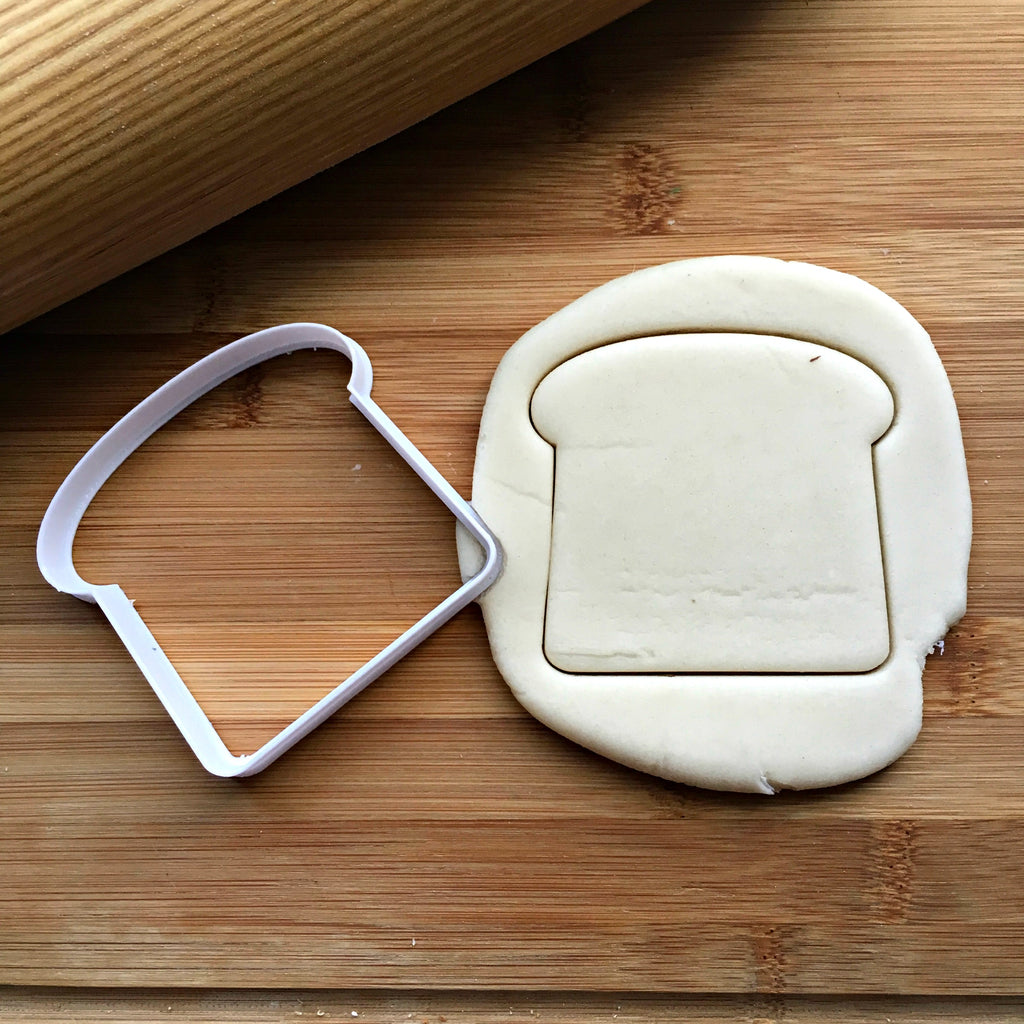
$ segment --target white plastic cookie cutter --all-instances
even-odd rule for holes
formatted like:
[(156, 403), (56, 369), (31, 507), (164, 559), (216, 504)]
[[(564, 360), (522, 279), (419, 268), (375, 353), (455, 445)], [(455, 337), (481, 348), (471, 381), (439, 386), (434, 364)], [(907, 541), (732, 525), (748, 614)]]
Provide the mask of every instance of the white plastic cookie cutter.
[[(196, 755), (207, 771), (222, 777), (250, 776), (264, 769), (487, 589), (500, 573), (503, 555), (495, 537), (467, 501), (463, 499), (370, 397), (373, 374), (368, 356), (356, 342), (333, 328), (316, 324), (298, 323), (269, 328), (228, 344), (177, 375), (134, 408), (92, 446), (72, 470), (51, 501), (41, 524), (37, 542), (37, 561), (44, 578), (59, 591), (99, 605)], [(484, 565), (462, 586), (255, 752), (240, 756), (231, 753), (119, 584), (93, 585), (80, 576), (73, 565), (73, 543), (80, 521), (95, 495), (114, 472), (143, 442), (192, 402), (241, 371), (278, 355), (314, 348), (333, 349), (348, 357), (353, 365), (348, 386), (351, 401), (463, 525), (484, 551)]]

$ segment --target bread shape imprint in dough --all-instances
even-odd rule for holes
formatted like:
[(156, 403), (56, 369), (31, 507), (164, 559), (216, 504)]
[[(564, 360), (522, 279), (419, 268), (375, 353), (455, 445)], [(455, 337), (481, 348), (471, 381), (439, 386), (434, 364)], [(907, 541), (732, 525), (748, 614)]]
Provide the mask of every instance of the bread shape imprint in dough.
[(548, 662), (565, 672), (855, 672), (876, 669), (889, 654), (888, 617), (870, 448), (893, 421), (892, 395), (877, 374), (847, 355), (801, 341), (756, 335), (690, 334), (618, 342), (575, 356), (546, 375), (533, 395), (532, 418), (536, 431), (555, 448), (554, 495), (544, 634)]
[[(503, 576), (480, 598), (495, 663), (523, 706), (550, 727), (592, 750), (652, 774), (709, 788), (761, 792), (832, 785), (868, 775), (900, 757), (920, 731), (924, 657), (964, 610), (972, 511), (958, 418), (948, 380), (926, 332), (898, 303), (859, 279), (808, 265), (754, 257), (719, 257), (669, 264), (629, 275), (585, 295), (526, 334), (506, 354), (495, 375), (483, 414), (473, 482), (473, 505), (498, 536), (506, 554)], [(473, 571), (477, 553), (460, 537), (462, 570)]]

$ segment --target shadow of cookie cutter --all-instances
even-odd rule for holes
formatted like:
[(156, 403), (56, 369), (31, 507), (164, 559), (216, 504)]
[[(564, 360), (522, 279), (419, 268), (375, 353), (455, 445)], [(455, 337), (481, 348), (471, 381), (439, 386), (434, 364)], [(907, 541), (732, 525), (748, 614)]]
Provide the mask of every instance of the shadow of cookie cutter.
[[(264, 769), (487, 589), (501, 572), (502, 552), (496, 538), (472, 508), (370, 397), (373, 371), (367, 354), (354, 340), (325, 325), (300, 323), (272, 327), (230, 343), (184, 370), (135, 407), (94, 444), (72, 470), (54, 496), (42, 520), (37, 541), (37, 562), (44, 578), (58, 590), (100, 607), (203, 766), (212, 774), (223, 777), (248, 777)], [(482, 568), (463, 585), (251, 755), (232, 754), (120, 586), (91, 584), (80, 576), (73, 565), (73, 543), (80, 521), (95, 495), (117, 469), (143, 442), (190, 404), (231, 377), (263, 361), (303, 349), (332, 349), (348, 357), (353, 365), (347, 388), (351, 401), (478, 542), (486, 556)]]

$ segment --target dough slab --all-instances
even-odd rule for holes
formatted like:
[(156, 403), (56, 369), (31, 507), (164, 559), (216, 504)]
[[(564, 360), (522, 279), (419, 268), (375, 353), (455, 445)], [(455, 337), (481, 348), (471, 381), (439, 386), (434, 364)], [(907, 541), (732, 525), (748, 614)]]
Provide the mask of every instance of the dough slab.
[[(858, 279), (809, 265), (752, 257), (714, 257), (659, 266), (618, 279), (584, 296), (527, 333), (502, 359), (483, 413), (473, 484), (473, 505), (504, 545), (505, 572), (480, 600), (496, 665), (524, 707), (550, 727), (594, 751), (654, 775), (709, 788), (759, 792), (833, 785), (870, 774), (901, 756), (920, 731), (924, 657), (964, 611), (972, 513), (957, 411), (946, 375), (925, 330), (895, 301)], [(473, 571), (478, 553), (460, 537), (463, 572)]]

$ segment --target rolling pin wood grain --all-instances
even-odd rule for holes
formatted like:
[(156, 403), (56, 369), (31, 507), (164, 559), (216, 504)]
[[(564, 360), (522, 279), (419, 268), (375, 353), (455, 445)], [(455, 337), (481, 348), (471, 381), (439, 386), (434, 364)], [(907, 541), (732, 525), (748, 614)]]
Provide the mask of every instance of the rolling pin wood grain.
[(78, 0), (1, 0), (0, 10), (0, 190), (0, 332), (139, 264), (638, 6), (641, 0), (400, 0), (198, 0), (113, 0), (99, 4)]
[[(1004, 1022), (1024, 1016), (1024, 548), (1020, 496), (1024, 478), (1024, 137), (1020, 67), (1024, 4), (887, 0), (654, 4), (15, 332), (0, 357), (0, 982), (37, 987), (0, 993), (0, 1020), (168, 1019), (293, 1020), (302, 1015), (381, 1021), (592, 1021)], [(930, 331), (956, 392), (973, 491), (975, 532), (967, 615), (925, 665), (925, 728), (893, 768), (841, 789), (764, 798), (708, 793), (662, 782), (591, 755), (530, 719), (495, 672), (479, 613), (469, 608), (263, 775), (238, 784), (205, 775), (98, 611), (50, 590), (34, 566), (34, 535), (50, 496), (81, 453), (119, 416), (174, 373), (229, 340), (274, 323), (307, 318), (346, 330), (374, 360), (376, 400), (458, 489), (468, 496), (480, 410), (498, 360), (521, 333), (586, 290), (636, 267), (725, 251), (803, 259), (861, 276), (900, 300)], [(89, 511), (77, 551), (87, 574), (122, 581), (238, 750), (252, 744), (450, 585), (456, 572), (451, 520), (377, 447), (344, 399), (345, 362), (306, 352), (225, 383), (129, 460)]]

